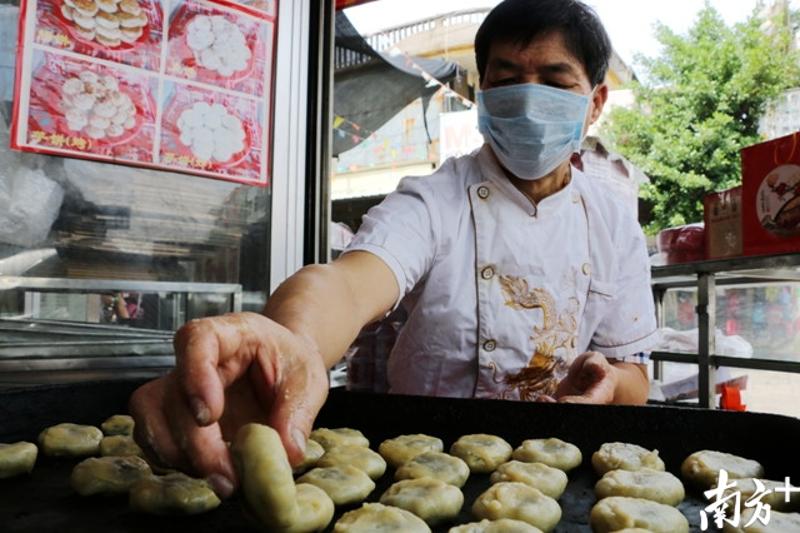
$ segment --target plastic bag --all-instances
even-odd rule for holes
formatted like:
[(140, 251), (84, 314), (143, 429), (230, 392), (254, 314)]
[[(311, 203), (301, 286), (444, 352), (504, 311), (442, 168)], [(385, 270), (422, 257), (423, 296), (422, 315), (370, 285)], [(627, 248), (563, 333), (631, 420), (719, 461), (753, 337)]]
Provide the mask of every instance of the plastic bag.
[(62, 187), (54, 181), (48, 178), (42, 171), (21, 167), (7, 167), (0, 167), (0, 242), (30, 248), (46, 240), (51, 227), (58, 215), (64, 195)]

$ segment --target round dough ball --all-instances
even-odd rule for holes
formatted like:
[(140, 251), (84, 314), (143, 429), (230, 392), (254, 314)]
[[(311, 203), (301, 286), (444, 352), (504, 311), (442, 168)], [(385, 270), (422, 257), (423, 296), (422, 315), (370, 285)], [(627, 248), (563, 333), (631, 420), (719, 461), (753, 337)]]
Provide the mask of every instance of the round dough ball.
[(136, 443), (132, 437), (123, 435), (106, 436), (101, 440), (99, 450), (101, 456), (133, 456), (144, 457), (143, 451)]
[(464, 497), (460, 489), (437, 479), (429, 478), (420, 478), (418, 479), (409, 479), (396, 482), (381, 496), (380, 503), (397, 507), (407, 510), (420, 517), (429, 525), (434, 525), (455, 519), (459, 513), (464, 501)]
[(365, 472), (351, 465), (342, 465), (327, 467), (318, 467), (311, 470), (298, 479), (298, 483), (310, 483), (324, 490), (337, 506), (357, 503), (362, 501), (375, 489), (375, 484)]
[(101, 424), (101, 429), (106, 436), (124, 435), (132, 437), (135, 424), (134, 420), (131, 416), (125, 415), (113, 415)]
[(276, 529), (290, 527), (297, 519), (296, 490), (291, 467), (279, 435), (273, 428), (265, 425), (251, 423), (243, 426), (238, 430), (231, 447), (232, 456), (248, 508), (264, 526)]
[(650, 451), (636, 444), (617, 442), (611, 442), (602, 444), (600, 449), (592, 455), (592, 464), (597, 474), (601, 476), (609, 471), (619, 469), (633, 471), (649, 468), (654, 470), (665, 471), (665, 466), (658, 454), (658, 450)]
[(323, 530), (329, 525), (333, 517), (335, 509), (333, 502), (323, 490), (311, 484), (300, 484), (296, 485), (298, 514), (295, 521), (289, 527), (276, 530), (282, 533), (309, 533)]
[(595, 484), (595, 492), (598, 499), (614, 496), (623, 496), (646, 499), (667, 505), (676, 506), (682, 502), (685, 496), (685, 491), (683, 485), (679, 479), (670, 473), (649, 469), (644, 469), (637, 471), (615, 470), (608, 472)]
[(4, 479), (31, 472), (33, 470), (38, 454), (38, 449), (36, 445), (32, 443), (22, 441), (20, 442), (8, 444), (0, 443), (0, 479)]
[[(786, 486), (786, 481), (776, 481), (760, 479), (759, 480), (766, 491), (771, 491), (759, 499), (763, 504), (769, 504), (772, 510), (784, 512), (796, 511), (800, 510), (800, 492), (792, 492), (789, 496), (789, 502), (786, 501), (786, 495), (783, 491)], [(742, 505), (757, 492), (757, 488), (754, 478), (744, 478), (731, 480), (736, 483), (736, 489), (729, 489), (725, 494), (729, 494), (737, 490), (741, 495), (741, 499)], [(779, 491), (775, 490), (780, 487)]]
[(450, 448), (451, 454), (464, 460), (473, 473), (489, 473), (493, 471), (500, 465), (508, 461), (512, 452), (512, 447), (503, 439), (497, 436), (485, 434), (474, 434), (461, 436)]
[(318, 442), (308, 439), (307, 441), (302, 462), (293, 469), (293, 474), (300, 474), (313, 467), (316, 466), (317, 462), (326, 452)]
[(437, 479), (459, 488), (463, 487), (469, 477), (470, 471), (466, 463), (461, 459), (442, 452), (425, 452), (408, 461), (396, 470), (395, 475), (396, 480), (421, 478), (426, 477)]
[(160, 515), (169, 514), (191, 515), (207, 512), (219, 506), (220, 500), (205, 480), (191, 478), (181, 473), (175, 473), (164, 476), (148, 476), (136, 482), (130, 489), (129, 503), (131, 508), (141, 512)]
[(386, 462), (381, 455), (366, 447), (360, 446), (345, 445), (333, 448), (326, 452), (317, 462), (316, 466), (323, 467), (346, 465), (351, 465), (365, 472), (371, 479), (375, 480), (381, 477), (385, 473), (387, 465)]
[(673, 507), (648, 500), (636, 498), (614, 496), (603, 499), (592, 508), (590, 518), (591, 527), (595, 533), (603, 533), (616, 532), (621, 529), (630, 528), (642, 528), (653, 533), (689, 533), (689, 523), (682, 513)]
[(530, 524), (546, 532), (552, 531), (561, 519), (561, 509), (556, 500), (545, 495), (540, 491), (523, 483), (515, 482), (501, 482), (493, 485), (476, 499), (472, 507), (472, 514), (478, 518), (494, 520), (504, 518), (520, 520)]
[(441, 439), (423, 434), (414, 434), (410, 435), (403, 435), (383, 441), (379, 447), (379, 451), (389, 464), (396, 468), (420, 454), (429, 451), (441, 452), (443, 449), (443, 443)]
[(449, 533), (542, 533), (541, 530), (525, 522), (511, 519), (501, 519), (497, 520), (483, 520), (479, 522), (474, 522), (450, 528)]
[(399, 533), (430, 533), (431, 529), (422, 519), (407, 511), (399, 508), (387, 506), (377, 503), (366, 503), (361, 508), (345, 513), (334, 525), (333, 533), (373, 533), (377, 531), (384, 533), (394, 532)]
[(84, 457), (98, 454), (100, 443), (103, 437), (102, 431), (98, 427), (68, 423), (63, 423), (48, 428), (42, 431), (39, 436), (39, 444), (44, 454), (50, 456)]
[(528, 462), (538, 462), (567, 472), (579, 466), (583, 460), (581, 450), (576, 446), (557, 438), (548, 438), (546, 439), (530, 439), (523, 441), (521, 445), (513, 451), (512, 458), (519, 461)]
[(491, 483), (506, 482), (520, 482), (537, 489), (547, 496), (556, 499), (560, 498), (567, 486), (568, 478), (564, 471), (546, 465), (542, 463), (529, 463), (518, 461), (510, 461), (499, 466), (490, 478)]
[(127, 493), (135, 483), (151, 475), (151, 469), (143, 459), (133, 456), (117, 456), (113, 457), (90, 458), (81, 462), (74, 467), (71, 474), (70, 481), (72, 488), (82, 496), (87, 496), (97, 494), (120, 494)]
[(763, 477), (765, 471), (759, 462), (723, 452), (708, 450), (702, 450), (692, 454), (685, 459), (681, 467), (681, 474), (685, 480), (704, 488), (714, 487), (717, 483), (720, 469), (726, 469), (729, 479), (750, 478), (754, 477), (759, 478)]
[(369, 447), (369, 441), (360, 431), (349, 428), (336, 428), (332, 429), (324, 428), (319, 428), (311, 432), (309, 439), (316, 441), (326, 450), (336, 446), (347, 445), (354, 445), (358, 446)]
[(739, 527), (735, 527), (727, 523), (723, 527), (724, 533), (790, 533), (800, 531), (800, 514), (796, 513), (785, 513), (777, 511), (771, 511), (769, 521), (767, 526), (757, 519), (749, 526), (745, 527), (745, 525), (752, 520), (755, 512), (755, 508), (749, 508), (741, 512)]

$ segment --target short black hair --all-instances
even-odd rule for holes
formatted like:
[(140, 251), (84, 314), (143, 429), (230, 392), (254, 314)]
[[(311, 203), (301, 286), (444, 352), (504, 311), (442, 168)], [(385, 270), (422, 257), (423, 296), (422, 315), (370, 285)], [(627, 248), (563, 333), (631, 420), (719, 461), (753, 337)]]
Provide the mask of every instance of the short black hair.
[(476, 61), (481, 82), (484, 76), (491, 46), (494, 42), (513, 42), (526, 46), (538, 37), (552, 31), (560, 31), (563, 35), (568, 49), (582, 63), (593, 86), (602, 83), (605, 78), (612, 50), (611, 42), (596, 12), (590, 7), (578, 0), (504, 0), (489, 13), (479, 28), (475, 38)]

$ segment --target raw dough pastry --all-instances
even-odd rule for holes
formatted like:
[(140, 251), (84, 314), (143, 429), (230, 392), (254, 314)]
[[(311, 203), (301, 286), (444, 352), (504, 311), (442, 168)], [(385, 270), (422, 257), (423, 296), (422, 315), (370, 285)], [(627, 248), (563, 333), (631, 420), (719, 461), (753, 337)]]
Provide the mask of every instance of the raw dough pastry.
[(598, 499), (614, 496), (624, 496), (645, 499), (672, 506), (677, 506), (682, 502), (685, 496), (685, 491), (683, 485), (679, 479), (670, 473), (649, 469), (644, 469), (637, 471), (614, 470), (607, 473), (595, 484), (595, 492)]
[(380, 503), (401, 508), (411, 512), (422, 519), (430, 526), (455, 519), (459, 513), (464, 501), (464, 497), (460, 489), (437, 479), (429, 478), (403, 480), (395, 483), (381, 496)]
[(592, 455), (592, 464), (597, 474), (601, 476), (609, 471), (619, 469), (633, 471), (649, 468), (654, 470), (665, 471), (665, 466), (658, 454), (658, 450), (650, 451), (636, 444), (617, 442), (611, 442), (602, 444), (600, 449)]
[(279, 435), (272, 427), (251, 423), (243, 426), (238, 430), (231, 447), (231, 452), (248, 508), (265, 527), (279, 529), (288, 527), (296, 522), (298, 513), (296, 501), (297, 494), (291, 467)]
[(273, 530), (279, 533), (308, 533), (321, 531), (329, 525), (333, 517), (335, 509), (333, 502), (323, 490), (313, 485), (302, 483), (296, 486), (298, 514), (294, 522), (288, 527)]
[(512, 455), (513, 459), (525, 462), (538, 462), (568, 472), (581, 464), (582, 460), (582, 454), (579, 448), (572, 444), (556, 438), (550, 438), (546, 439), (531, 439), (523, 441), (521, 445), (515, 449)]
[(346, 465), (351, 465), (365, 472), (368, 476), (374, 480), (378, 479), (385, 473), (387, 465), (382, 456), (368, 448), (361, 446), (337, 446), (328, 451), (317, 461), (316, 466), (323, 467)]
[(0, 443), (0, 479), (10, 478), (25, 473), (29, 473), (33, 470), (38, 454), (38, 449), (36, 445), (32, 443), (23, 441), (9, 444)]
[(450, 448), (451, 454), (464, 460), (473, 473), (488, 473), (494, 471), (499, 465), (508, 461), (512, 453), (512, 447), (503, 439), (497, 436), (485, 434), (473, 434), (460, 437)]
[(42, 431), (39, 436), (39, 444), (44, 454), (50, 456), (60, 456), (83, 457), (99, 454), (99, 445), (103, 437), (102, 431), (94, 426), (79, 425), (70, 423), (63, 423), (48, 428)]
[(379, 447), (379, 451), (389, 464), (396, 468), (420, 454), (429, 451), (441, 452), (443, 449), (443, 443), (441, 439), (423, 434), (413, 434), (411, 435), (402, 435), (395, 438), (384, 440)]
[(311, 439), (307, 440), (304, 455), (302, 462), (293, 469), (293, 474), (300, 474), (313, 467), (316, 466), (318, 460), (325, 454), (325, 449), (317, 442)]
[(734, 527), (729, 524), (725, 524), (723, 528), (724, 533), (795, 533), (800, 532), (800, 514), (796, 513), (785, 513), (771, 510), (769, 522), (765, 525), (757, 519), (748, 527), (743, 526), (753, 519), (755, 509), (751, 508), (743, 511), (740, 518), (739, 527)]
[(627, 528), (641, 528), (654, 533), (689, 533), (689, 523), (682, 513), (673, 507), (644, 499), (614, 496), (603, 499), (592, 508), (590, 518), (591, 527), (595, 533), (604, 533), (615, 532)]
[(469, 477), (470, 471), (466, 463), (461, 459), (442, 452), (425, 452), (415, 457), (398, 468), (395, 473), (395, 480), (423, 478), (427, 477), (437, 479), (459, 488), (463, 487)]
[(564, 471), (546, 465), (542, 463), (529, 463), (518, 461), (510, 461), (499, 466), (490, 478), (491, 483), (506, 482), (510, 481), (523, 483), (539, 490), (545, 495), (555, 499), (560, 498), (566, 488), (568, 481), (567, 475)]
[(324, 428), (319, 428), (311, 432), (309, 439), (316, 441), (326, 450), (339, 445), (353, 445), (369, 447), (369, 441), (360, 431), (349, 428), (336, 428), (332, 429)]
[(723, 452), (703, 450), (692, 454), (685, 459), (681, 467), (681, 473), (684, 479), (704, 488), (716, 486), (720, 470), (726, 469), (729, 479), (750, 478), (754, 477), (761, 478), (764, 474), (764, 468), (756, 461)]
[(394, 532), (399, 533), (428, 533), (432, 531), (425, 522), (414, 514), (399, 508), (387, 506), (377, 503), (366, 503), (361, 508), (345, 513), (336, 523), (333, 530), (334, 533), (373, 533), (377, 532), (386, 533)]
[(143, 451), (130, 436), (120, 435), (104, 437), (99, 444), (100, 456), (135, 456), (144, 457)]
[(500, 482), (492, 486), (476, 499), (472, 507), (472, 514), (478, 518), (494, 520), (504, 518), (509, 518), (524, 521), (546, 532), (551, 531), (558, 523), (561, 518), (561, 509), (556, 500), (545, 495), (539, 490), (519, 482)]
[(483, 520), (479, 522), (474, 522), (458, 526), (452, 527), (448, 533), (542, 533), (541, 530), (525, 522), (511, 519), (501, 519), (499, 520)]
[[(786, 485), (786, 481), (776, 481), (759, 479), (765, 490), (772, 491), (760, 498), (761, 503), (770, 505), (771, 509), (775, 511), (788, 512), (800, 510), (800, 492), (792, 492), (787, 503), (783, 489)], [(741, 505), (744, 509), (745, 502), (755, 494), (757, 489), (754, 478), (732, 479), (731, 481), (736, 483), (736, 488), (725, 492), (728, 494), (734, 491), (738, 491), (741, 495)], [(779, 487), (782, 488), (777, 492), (774, 490)]]
[(357, 503), (362, 501), (375, 489), (375, 484), (365, 472), (351, 465), (327, 467), (318, 467), (311, 470), (298, 479), (298, 483), (309, 483), (317, 486), (326, 492), (337, 506)]
[(219, 506), (220, 500), (205, 480), (191, 478), (181, 473), (174, 473), (166, 476), (149, 476), (136, 482), (131, 488), (129, 501), (131, 508), (138, 511), (151, 514), (180, 514), (187, 515), (203, 513), (211, 510)]
[(135, 424), (134, 420), (131, 416), (125, 415), (113, 415), (101, 424), (101, 428), (104, 434), (107, 436), (121, 435), (132, 436)]
[(134, 456), (118, 457), (89, 458), (83, 461), (73, 468), (70, 479), (70, 483), (74, 490), (83, 496), (98, 494), (116, 494), (127, 493), (136, 482), (151, 475), (151, 469), (143, 459)]

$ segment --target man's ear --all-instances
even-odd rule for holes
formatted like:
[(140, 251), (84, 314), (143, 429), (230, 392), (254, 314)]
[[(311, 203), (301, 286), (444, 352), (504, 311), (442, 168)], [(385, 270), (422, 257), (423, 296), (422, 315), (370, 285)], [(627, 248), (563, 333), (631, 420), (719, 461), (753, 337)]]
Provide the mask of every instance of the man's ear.
[(590, 118), (590, 124), (594, 124), (601, 115), (605, 104), (608, 98), (608, 87), (605, 83), (601, 83), (595, 90), (593, 94), (592, 107), (592, 112)]

